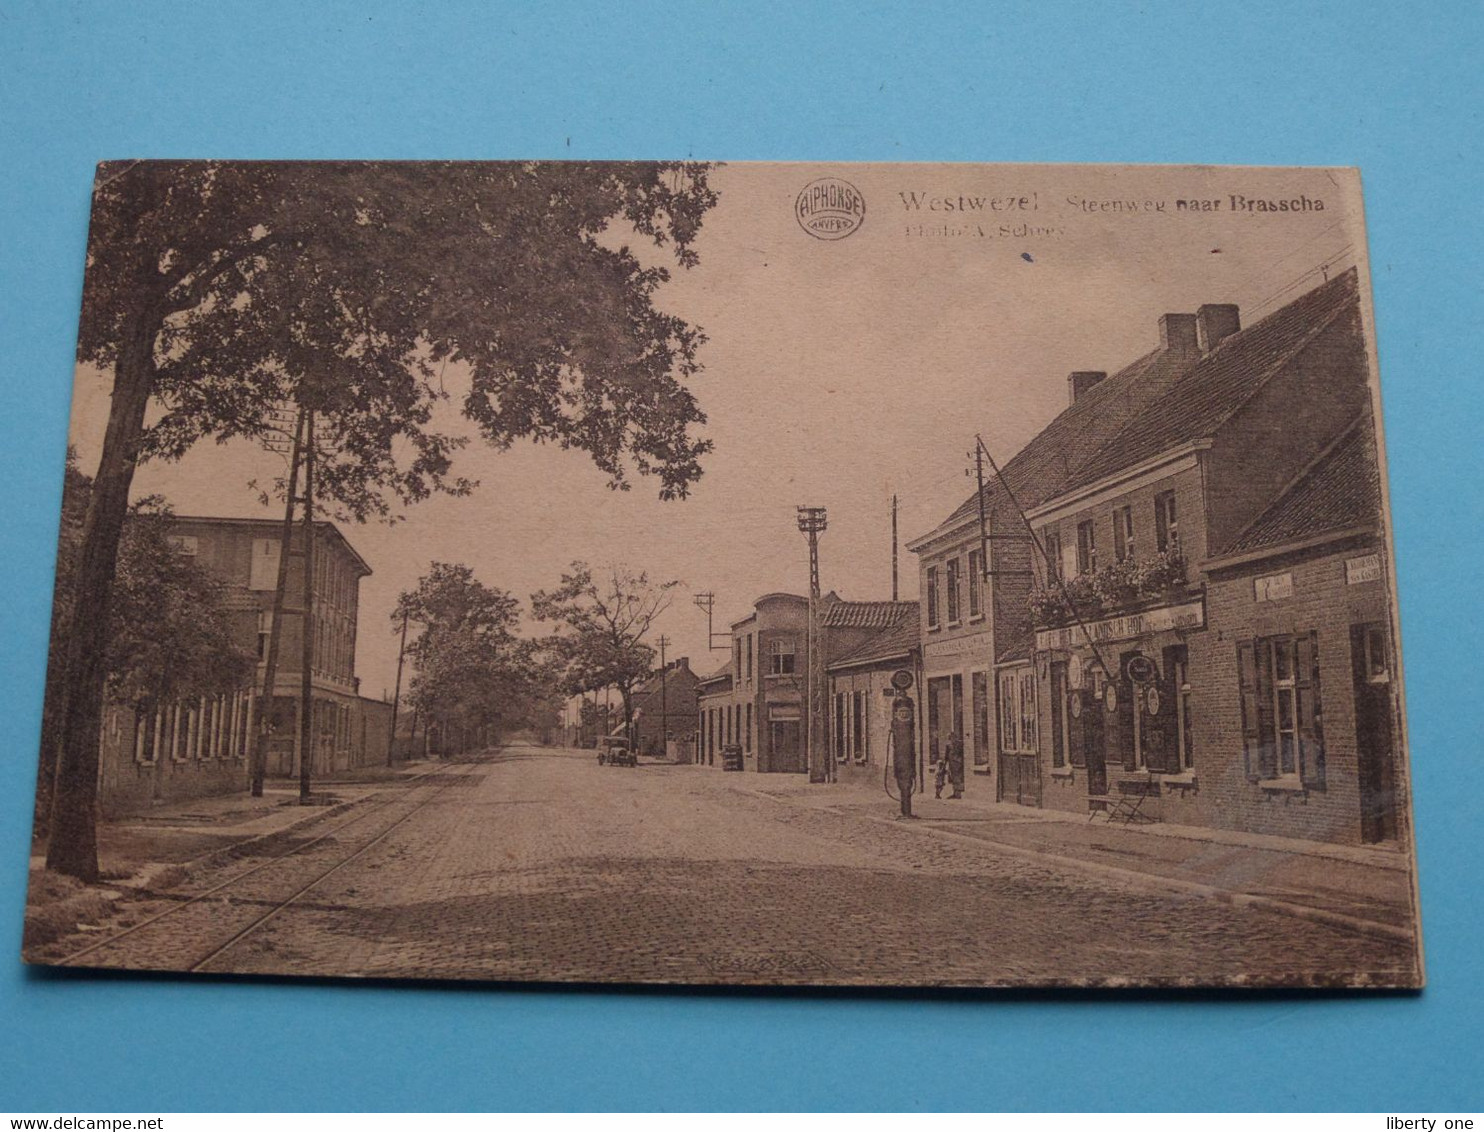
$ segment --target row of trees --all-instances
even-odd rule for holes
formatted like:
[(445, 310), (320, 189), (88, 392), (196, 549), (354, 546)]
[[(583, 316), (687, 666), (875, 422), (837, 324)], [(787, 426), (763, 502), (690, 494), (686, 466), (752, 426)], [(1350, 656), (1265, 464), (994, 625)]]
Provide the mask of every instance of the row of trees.
[(678, 582), (655, 582), (646, 574), (616, 565), (596, 572), (580, 560), (562, 574), (558, 586), (532, 595), (531, 610), (536, 622), (552, 625), (553, 632), (539, 637), (519, 637), (520, 603), (513, 595), (479, 581), (470, 566), (434, 562), (415, 588), (401, 594), (390, 619), (397, 632), (405, 619), (418, 627), (405, 650), (415, 669), (408, 693), (409, 702), (428, 727), (445, 736), (496, 736), (523, 728), (547, 730), (554, 726), (566, 697), (612, 687), (621, 695), (626, 728), (632, 726), (634, 690), (654, 671), (655, 652), (645, 639), (657, 618), (669, 605)]
[(317, 466), (319, 499), (350, 519), (395, 518), (396, 509), (440, 492), (462, 495), (476, 486), (452, 472), (461, 439), (433, 427), (435, 406), (448, 395), (438, 376), (449, 361), (469, 374), (458, 407), (481, 439), (502, 450), (522, 437), (587, 452), (615, 489), (627, 489), (633, 474), (657, 478), (662, 498), (684, 497), (711, 444), (692, 432), (706, 420), (685, 381), (697, 371), (702, 332), (656, 306), (667, 268), (641, 261), (629, 244), (645, 242), (691, 268), (703, 216), (717, 202), (703, 163), (264, 163), (136, 161), (101, 165), (95, 180), (77, 361), (113, 373), (109, 418), (79, 537), (68, 620), (59, 641), (47, 710), (58, 733), (47, 868), (88, 880), (97, 879), (96, 818), (100, 730), (108, 673), (107, 640), (134, 473), (145, 459), (177, 459), (203, 440), (268, 439), (285, 404), (313, 409), (325, 439)]

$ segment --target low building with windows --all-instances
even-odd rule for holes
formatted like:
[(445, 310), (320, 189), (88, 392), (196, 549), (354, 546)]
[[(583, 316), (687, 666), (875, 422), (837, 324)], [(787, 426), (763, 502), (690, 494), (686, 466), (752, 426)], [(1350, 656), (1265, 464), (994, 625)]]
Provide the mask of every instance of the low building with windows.
[[(756, 599), (751, 613), (731, 624), (731, 656), (726, 666), (700, 681), (697, 721), (699, 730), (698, 762), (720, 766), (719, 752), (726, 745), (742, 747), (745, 769), (768, 773), (807, 773), (809, 598), (800, 595), (772, 592)], [(820, 599), (818, 612), (821, 649), (826, 660), (857, 648), (884, 629), (898, 625), (914, 603), (845, 601), (832, 591)], [(828, 695), (828, 679), (819, 694)]]
[[(900, 670), (912, 674), (915, 687), (920, 671), (919, 609), (916, 602), (840, 603), (825, 612), (825, 621), (849, 620), (875, 626), (863, 640), (833, 648), (827, 663), (829, 734), (830, 749), (841, 781), (882, 778), (889, 756), (890, 712), (893, 675)], [(843, 626), (835, 625), (832, 630), (838, 632)]]
[(1258, 832), (1350, 843), (1386, 842), (1398, 839), (1404, 782), (1388, 568), (1375, 440), (1367, 415), (1359, 419), (1290, 484), (1238, 538), (1204, 565), (1209, 616), (1224, 636), (1211, 658), (1210, 677), (1219, 695), (1203, 697), (1192, 744), (1201, 751), (1201, 793), (1213, 823)]
[[(179, 553), (189, 556), (226, 583), (225, 603), (239, 645), (260, 660), (252, 685), (209, 701), (167, 703), (144, 715), (112, 706), (106, 713), (100, 792), (105, 813), (125, 812), (159, 801), (246, 789), (252, 745), (263, 709), (261, 689), (271, 629), (271, 610), (278, 577), (281, 521), (179, 515), (173, 522), (171, 537)], [(314, 701), (312, 772), (319, 775), (387, 762), (391, 705), (361, 697), (354, 670), (360, 581), (372, 571), (332, 522), (316, 522), (313, 587), (314, 629), (311, 675)], [(271, 707), (274, 728), (267, 765), (269, 775), (297, 775), (300, 756), (300, 730), (297, 719), (303, 652), (299, 607), (303, 576), (302, 557), (291, 554), (283, 631)]]

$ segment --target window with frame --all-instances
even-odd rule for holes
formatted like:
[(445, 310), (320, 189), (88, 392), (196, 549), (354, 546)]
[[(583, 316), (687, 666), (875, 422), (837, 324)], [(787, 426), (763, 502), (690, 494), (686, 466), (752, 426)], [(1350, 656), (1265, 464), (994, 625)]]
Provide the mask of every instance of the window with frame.
[(844, 762), (847, 756), (846, 711), (846, 692), (836, 692), (833, 717), (834, 744), (833, 742), (834, 753), (837, 761)]
[(1035, 678), (1033, 670), (1025, 669), (1000, 674), (998, 683), (1000, 715), (1000, 745), (1003, 752), (1016, 754), (1034, 754), (1036, 749)]
[(754, 661), (753, 644), (754, 638), (752, 634), (748, 634), (745, 638), (745, 675), (747, 682), (752, 682), (754, 675)]
[(852, 694), (851, 753), (855, 763), (864, 763), (867, 759), (867, 721), (865, 693), (857, 691)]
[(968, 553), (968, 610), (970, 619), (974, 620), (983, 616), (983, 598), (982, 589), (984, 578), (984, 560), (982, 550), (974, 549)]
[(1308, 787), (1322, 788), (1324, 783), (1323, 722), (1316, 632), (1261, 638), (1238, 643), (1238, 670), (1242, 709), (1244, 758), (1248, 779), (1255, 782), (1291, 780)]
[(1115, 560), (1119, 563), (1136, 558), (1132, 509), (1130, 505), (1124, 505), (1113, 509), (1112, 516)]
[(948, 625), (957, 625), (960, 620), (960, 560), (957, 556), (948, 560), (946, 564), (946, 609)]
[(1049, 584), (1060, 578), (1062, 570), (1062, 548), (1060, 534), (1049, 529), (1042, 532), (1041, 540), (1044, 553), (1046, 576)]
[(1382, 624), (1370, 624), (1362, 627), (1359, 633), (1362, 649), (1362, 663), (1365, 682), (1372, 685), (1389, 684), (1391, 679), (1387, 629)]
[(939, 628), (938, 571), (937, 566), (929, 566), (926, 571), (926, 605), (927, 627), (931, 629)]
[(1051, 763), (1054, 768), (1066, 767), (1069, 729), (1068, 708), (1068, 663), (1063, 660), (1050, 664), (1050, 683)]
[(1079, 574), (1090, 574), (1097, 569), (1097, 556), (1094, 521), (1088, 518), (1077, 525), (1077, 567)]
[(770, 642), (770, 674), (775, 675), (787, 675), (795, 673), (796, 653), (793, 638), (777, 637)]
[(1159, 553), (1178, 552), (1180, 545), (1176, 497), (1173, 489), (1156, 494), (1154, 502), (1156, 529), (1156, 546)]
[(745, 719), (745, 738), (744, 749), (749, 752), (753, 749), (753, 726), (754, 710), (753, 705), (750, 701), (746, 706)]
[(256, 591), (270, 591), (276, 589), (280, 554), (278, 539), (253, 539), (252, 543), (249, 576), (249, 589)]
[(971, 704), (974, 748), (972, 757), (974, 765), (979, 767), (988, 766), (990, 762), (990, 724), (989, 685), (988, 673), (984, 671), (973, 671), (971, 675)]

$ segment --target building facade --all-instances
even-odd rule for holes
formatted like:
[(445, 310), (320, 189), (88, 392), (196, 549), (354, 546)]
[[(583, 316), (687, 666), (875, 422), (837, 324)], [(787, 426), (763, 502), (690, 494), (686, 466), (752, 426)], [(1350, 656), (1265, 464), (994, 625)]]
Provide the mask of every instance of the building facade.
[(634, 739), (638, 753), (654, 757), (679, 756), (693, 749), (699, 705), (699, 679), (689, 666), (689, 657), (681, 657), (667, 663), (662, 674), (657, 672), (636, 690), (634, 696)]
[(869, 637), (852, 648), (835, 649), (826, 667), (829, 689), (828, 709), (830, 749), (840, 780), (883, 780), (891, 755), (889, 739), (893, 674), (903, 670), (912, 675), (914, 684), (909, 696), (918, 700), (921, 668), (918, 603), (902, 602), (894, 622), (873, 632)]
[[(1369, 390), (1355, 274), (1347, 271), (1242, 331), (1232, 308), (1201, 308), (1202, 359), (1156, 404), (1134, 418), (1028, 516), (1048, 553), (1029, 604), (1037, 628), (1030, 648), (1014, 659), (1019, 713), (1034, 716), (1031, 738), (1043, 780), (1039, 804), (1083, 813), (1138, 797), (1142, 816), (1182, 823), (1355, 843), (1395, 836), (1396, 731), (1389, 693), (1393, 649), (1381, 539), (1377, 458), (1367, 425)], [(1002, 742), (1024, 742), (1026, 728), (1001, 718)], [(1214, 309), (1218, 329), (1204, 325)]]
[[(226, 584), (225, 600), (236, 645), (259, 659), (253, 684), (229, 695), (163, 705), (146, 714), (111, 706), (106, 713), (100, 788), (104, 813), (119, 813), (161, 801), (246, 789), (253, 744), (265, 706), (261, 691), (271, 627), (271, 609), (277, 580), (282, 523), (270, 520), (177, 516), (170, 536), (178, 552), (191, 558)], [(321, 521), (315, 529), (313, 661), (311, 671), (314, 702), (312, 772), (321, 775), (387, 762), (391, 706), (360, 697), (354, 669), (360, 579), (372, 571), (333, 524)], [(269, 707), (274, 729), (269, 749), (269, 775), (298, 774), (300, 737), (297, 716), (302, 656), (301, 616), (286, 611), (273, 698)], [(303, 558), (290, 556), (286, 607), (293, 611), (300, 603)]]

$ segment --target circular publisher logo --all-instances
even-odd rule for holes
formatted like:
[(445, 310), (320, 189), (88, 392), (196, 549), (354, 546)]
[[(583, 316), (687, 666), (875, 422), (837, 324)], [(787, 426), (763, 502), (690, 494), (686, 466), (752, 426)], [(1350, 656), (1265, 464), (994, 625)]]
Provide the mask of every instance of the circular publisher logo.
[(845, 238), (859, 229), (864, 221), (865, 205), (859, 190), (847, 181), (832, 176), (811, 181), (798, 194), (795, 204), (795, 217), (802, 229), (811, 236), (823, 240), (837, 240)]

